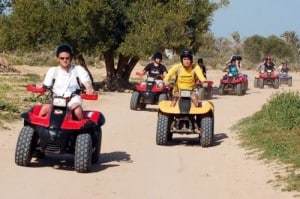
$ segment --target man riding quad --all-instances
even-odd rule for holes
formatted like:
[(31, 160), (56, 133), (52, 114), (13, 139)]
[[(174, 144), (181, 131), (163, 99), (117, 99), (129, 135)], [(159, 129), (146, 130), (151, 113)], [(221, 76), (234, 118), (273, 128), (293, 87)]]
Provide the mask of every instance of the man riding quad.
[(200, 143), (202, 147), (206, 147), (211, 146), (213, 141), (214, 121), (214, 109), (213, 104), (209, 101), (203, 101), (199, 102), (196, 87), (196, 80), (197, 78), (204, 83), (206, 80), (199, 65), (193, 63), (193, 53), (189, 50), (184, 50), (180, 57), (182, 63), (173, 65), (164, 79), (165, 84), (168, 84), (169, 79), (174, 75), (176, 75), (175, 84), (172, 101), (168, 100), (164, 100), (159, 103), (156, 139), (156, 143), (159, 145), (165, 145), (171, 140), (174, 133), (183, 134), (198, 134)]
[[(166, 85), (169, 84), (169, 80), (172, 76), (176, 75), (175, 85), (173, 89), (173, 99), (171, 105), (171, 106), (175, 106), (176, 103), (179, 97), (179, 94), (180, 90), (191, 90), (195, 89), (196, 82), (197, 78), (202, 82), (206, 81), (206, 80), (200, 67), (198, 64), (193, 64), (193, 52), (189, 50), (184, 50), (180, 56), (181, 62), (180, 64), (176, 64), (172, 66), (167, 75), (165, 76), (164, 81)], [(199, 106), (198, 97), (196, 93), (192, 92), (191, 98), (193, 103), (197, 107)]]
[(146, 80), (135, 86), (134, 91), (132, 94), (130, 102), (130, 109), (133, 110), (138, 110), (145, 109), (147, 104), (156, 105), (159, 101), (167, 99), (171, 96), (171, 92), (172, 88), (164, 85), (163, 78), (167, 71), (166, 67), (162, 64), (161, 65), (162, 58), (162, 54), (159, 52), (155, 52), (152, 58), (153, 62), (148, 64), (143, 70), (136, 73), (136, 75), (141, 76), (145, 76), (143, 75), (147, 74), (147, 76)]
[(157, 84), (161, 86), (162, 86), (163, 81), (163, 77), (168, 73), (166, 66), (161, 63), (162, 61), (162, 53), (158, 52), (157, 52), (155, 53), (154, 53), (152, 58), (153, 60), (153, 62), (146, 65), (142, 72), (138, 75), (142, 75), (140, 76), (147, 74), (149, 78), (150, 77), (154, 78)]

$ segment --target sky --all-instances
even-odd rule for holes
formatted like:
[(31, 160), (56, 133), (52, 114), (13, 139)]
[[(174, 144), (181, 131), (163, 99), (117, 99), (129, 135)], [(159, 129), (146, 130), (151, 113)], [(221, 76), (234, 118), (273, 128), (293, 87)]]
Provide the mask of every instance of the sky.
[(279, 36), (286, 31), (295, 31), (299, 38), (300, 36), (300, 0), (230, 0), (230, 4), (226, 7), (223, 7), (219, 9), (214, 13), (212, 25), (210, 28), (211, 32), (217, 37), (231, 37), (231, 33), (235, 32), (239, 32), (241, 39), (257, 34), (266, 37), (273, 35)]

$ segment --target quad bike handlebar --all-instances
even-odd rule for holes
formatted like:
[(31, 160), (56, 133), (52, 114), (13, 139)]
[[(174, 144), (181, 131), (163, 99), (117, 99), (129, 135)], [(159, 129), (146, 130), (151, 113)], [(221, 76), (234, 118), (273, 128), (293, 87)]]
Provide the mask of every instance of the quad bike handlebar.
[(141, 77), (145, 75), (145, 73), (141, 71), (137, 71), (135, 74), (138, 76), (142, 76)]
[[(38, 93), (42, 95), (44, 95), (48, 90), (52, 95), (52, 89), (49, 87), (44, 87), (46, 86), (40, 87), (38, 87), (34, 84), (30, 84), (26, 86), (26, 90), (33, 93)], [(84, 90), (82, 89), (78, 89), (71, 95), (75, 94), (79, 94), (80, 95), (82, 99), (87, 100), (97, 100), (98, 98), (98, 94), (96, 93), (90, 94), (86, 94)]]
[(198, 85), (202, 85), (202, 87), (212, 87), (213, 85), (213, 81), (209, 81), (209, 80), (202, 82), (199, 80), (197, 80), (196, 83)]
[(42, 95), (45, 94), (46, 90), (44, 87), (38, 87), (34, 84), (30, 84), (26, 86), (26, 90), (30, 92), (42, 94)]
[[(135, 73), (136, 75), (141, 77), (145, 75), (145, 74), (147, 74), (142, 71), (138, 71)], [(154, 79), (157, 79), (159, 77), (162, 79), (164, 79), (165, 75), (161, 74), (156, 76), (158, 77)]]

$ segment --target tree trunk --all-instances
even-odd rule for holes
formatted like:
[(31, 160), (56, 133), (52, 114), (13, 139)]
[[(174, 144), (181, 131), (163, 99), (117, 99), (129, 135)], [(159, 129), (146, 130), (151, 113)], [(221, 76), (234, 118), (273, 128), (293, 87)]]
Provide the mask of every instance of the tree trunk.
[(106, 90), (113, 91), (117, 91), (121, 92), (125, 90), (126, 89), (131, 89), (132, 86), (129, 81), (130, 75), (133, 69), (137, 63), (139, 59), (138, 57), (128, 57), (121, 55), (120, 54), (117, 65), (115, 68), (114, 62), (114, 58), (113, 53), (106, 52), (108, 53), (104, 53), (105, 64), (106, 68), (106, 78), (103, 83), (104, 83), (103, 88)]

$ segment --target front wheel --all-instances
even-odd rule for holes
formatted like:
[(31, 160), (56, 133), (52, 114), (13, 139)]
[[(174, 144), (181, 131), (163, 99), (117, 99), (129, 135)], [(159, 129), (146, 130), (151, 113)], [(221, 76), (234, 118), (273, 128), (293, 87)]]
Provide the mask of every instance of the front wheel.
[(289, 78), (288, 81), (288, 86), (291, 87), (292, 85), (292, 78)]
[(214, 132), (213, 133), (214, 126), (213, 117), (211, 116), (206, 116), (201, 119), (201, 128), (200, 143), (202, 147), (207, 147), (211, 146), (213, 142), (213, 138)]
[(16, 147), (15, 156), (15, 163), (20, 166), (28, 166), (32, 158), (33, 150), (33, 144), (34, 130), (32, 127), (28, 126), (24, 126), (21, 130), (20, 134), (19, 135)]
[(260, 78), (258, 80), (258, 87), (261, 89), (265, 88), (264, 87), (264, 79)]
[(277, 89), (279, 88), (279, 79), (275, 79), (274, 82), (274, 88)]
[(75, 154), (74, 163), (75, 171), (82, 173), (85, 173), (89, 171), (91, 165), (92, 149), (92, 139), (90, 134), (86, 133), (84, 134), (79, 134), (76, 139), (75, 150)]
[(167, 115), (160, 113), (158, 113), (157, 129), (156, 136), (156, 144), (159, 145), (166, 145), (169, 140), (171, 140), (170, 133), (170, 117)]
[(130, 109), (133, 110), (137, 110), (138, 106), (139, 106), (139, 102), (140, 94), (138, 92), (134, 91), (132, 94), (130, 102)]
[(248, 90), (248, 83), (249, 85), (248, 80), (247, 78), (244, 83), (244, 89), (245, 91)]
[(243, 87), (242, 83), (240, 83), (236, 85), (236, 92), (238, 96), (244, 95), (243, 94)]

